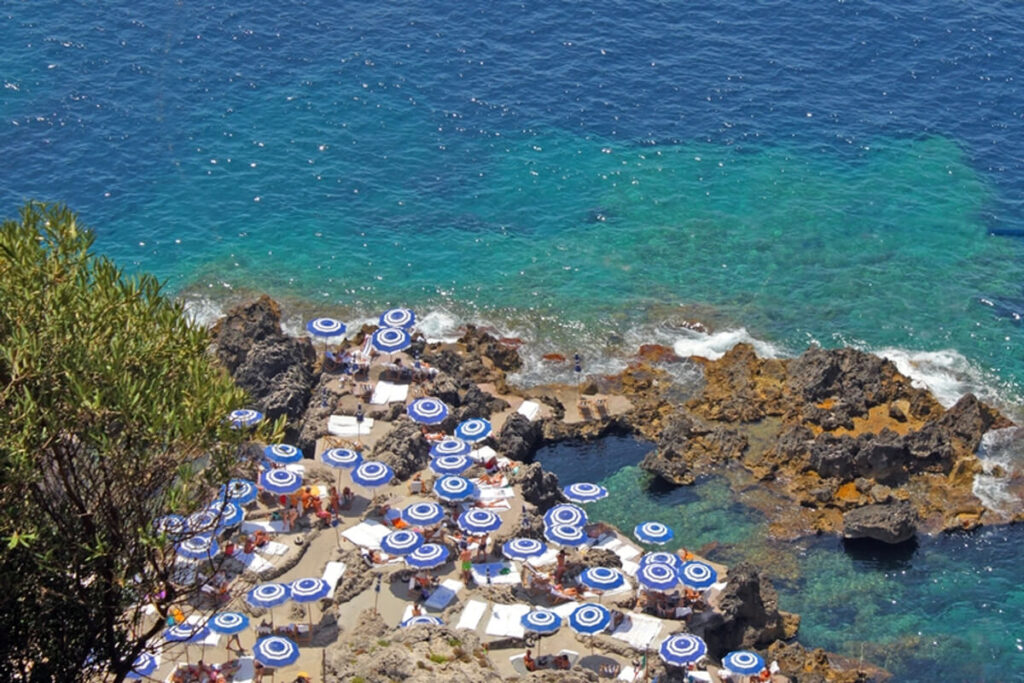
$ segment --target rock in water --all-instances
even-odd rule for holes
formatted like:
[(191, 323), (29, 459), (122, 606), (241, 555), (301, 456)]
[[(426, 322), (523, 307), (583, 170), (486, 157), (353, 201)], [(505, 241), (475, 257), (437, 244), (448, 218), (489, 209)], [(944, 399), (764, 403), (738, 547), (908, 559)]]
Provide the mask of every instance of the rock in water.
[(915, 537), (917, 518), (909, 502), (899, 501), (890, 503), (869, 505), (849, 511), (843, 516), (843, 536), (850, 539), (869, 538), (892, 544), (903, 542)]

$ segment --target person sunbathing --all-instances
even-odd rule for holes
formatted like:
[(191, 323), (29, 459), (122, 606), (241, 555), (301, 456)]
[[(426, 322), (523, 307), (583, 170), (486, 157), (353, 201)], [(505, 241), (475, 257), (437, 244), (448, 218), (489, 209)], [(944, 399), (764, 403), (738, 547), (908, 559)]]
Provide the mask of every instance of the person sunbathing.
[(533, 657), (532, 658), (531, 650), (527, 649), (524, 654), (523, 663), (527, 671), (532, 672), (537, 670), (537, 664)]
[(479, 478), (480, 485), (493, 486), (499, 486), (504, 482), (504, 478), (502, 472), (495, 472), (491, 473), (482, 474)]
[(603, 522), (597, 522), (586, 525), (584, 528), (586, 535), (590, 538), (598, 538), (606, 533), (610, 533), (614, 532), (613, 527)]
[(272, 537), (269, 533), (261, 529), (257, 529), (252, 535), (252, 541), (256, 547), (264, 547), (271, 541)]
[(579, 596), (579, 591), (574, 587), (565, 587), (561, 584), (556, 584), (549, 587), (549, 593), (554, 597), (566, 600), (577, 600)]
[(553, 665), (555, 669), (563, 670), (567, 670), (571, 668), (571, 663), (569, 659), (568, 655), (563, 654), (559, 654), (553, 658)]
[(439, 441), (445, 438), (445, 434), (442, 432), (429, 432), (425, 426), (421, 426), (421, 432), (425, 438), (429, 441)]
[(694, 560), (695, 556), (685, 548), (681, 548), (675, 552), (679, 558), (685, 562)]
[(354, 500), (354, 492), (350, 488), (346, 486), (342, 492), (342, 503), (341, 507), (344, 509), (350, 509)]

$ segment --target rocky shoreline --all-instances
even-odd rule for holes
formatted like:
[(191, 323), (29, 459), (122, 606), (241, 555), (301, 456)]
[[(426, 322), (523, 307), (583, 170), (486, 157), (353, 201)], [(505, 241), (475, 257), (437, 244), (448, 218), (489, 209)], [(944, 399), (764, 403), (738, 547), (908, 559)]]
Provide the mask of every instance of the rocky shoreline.
[[(417, 337), (413, 345), (420, 358), (439, 371), (427, 390), (453, 408), (442, 429), (448, 432), (465, 417), (487, 417), (509, 409), (508, 397), (521, 397), (543, 404), (544, 415), (533, 421), (512, 412), (493, 439), (498, 453), (529, 464), (540, 447), (563, 440), (599, 438), (611, 434), (633, 434), (652, 441), (658, 448), (641, 465), (670, 483), (684, 486), (709, 473), (723, 474), (740, 490), (757, 490), (760, 495), (741, 497), (767, 515), (774, 536), (791, 539), (811, 533), (834, 533), (895, 543), (926, 533), (1022, 520), (1024, 511), (1008, 514), (986, 508), (972, 491), (973, 478), (982, 468), (975, 451), (986, 431), (1013, 426), (1005, 417), (968, 394), (948, 411), (886, 361), (852, 349), (812, 349), (792, 360), (759, 359), (750, 346), (739, 344), (719, 360), (679, 358), (667, 347), (644, 346), (626, 369), (614, 376), (587, 377), (579, 388), (556, 385), (521, 388), (510, 385), (507, 377), (520, 368), (519, 340), (503, 338), (469, 326), (456, 344), (429, 344)], [(312, 458), (327, 419), (342, 401), (351, 401), (353, 388), (318, 367), (318, 351), (308, 338), (293, 338), (281, 333), (279, 306), (267, 297), (234, 309), (215, 325), (212, 351), (268, 418), (285, 417), (287, 438)], [(718, 608), (691, 622), (689, 629), (705, 638), (713, 655), (739, 648), (757, 648), (776, 661), (792, 680), (879, 680), (887, 674), (795, 643), (799, 618), (779, 611), (772, 583), (758, 568), (742, 563), (729, 568), (729, 581)], [(395, 468), (397, 484), (428, 464), (429, 446), (399, 403), (383, 407), (368, 406), (367, 417), (395, 424), (372, 449), (370, 456)], [(562, 500), (556, 477), (533, 462), (512, 478), (536, 514)], [(682, 395), (669, 368), (686, 363), (702, 370), (705, 382), (698, 391)], [(478, 643), (462, 642), (458, 659), (464, 663), (464, 680), (489, 680), (474, 660), (487, 651)], [(346, 643), (345, 666), (333, 667), (339, 681), (357, 671), (362, 655), (382, 649), (369, 642), (356, 654), (351, 640)], [(389, 646), (408, 648), (413, 640), (443, 638), (444, 629), (425, 636), (419, 628), (390, 637)], [(371, 616), (363, 615), (358, 637), (381, 640)], [(590, 552), (587, 562), (617, 561)], [(353, 340), (358, 343), (373, 329), (364, 327)], [(601, 636), (609, 649), (622, 645)]]

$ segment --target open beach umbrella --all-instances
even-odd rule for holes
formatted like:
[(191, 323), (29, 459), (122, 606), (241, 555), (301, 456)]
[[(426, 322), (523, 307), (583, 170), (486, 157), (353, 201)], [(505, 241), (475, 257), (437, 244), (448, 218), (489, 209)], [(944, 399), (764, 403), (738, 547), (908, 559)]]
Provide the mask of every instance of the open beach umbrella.
[(651, 544), (662, 545), (671, 540), (674, 536), (673, 530), (661, 523), (652, 521), (639, 524), (634, 528), (634, 536), (642, 542)]
[(173, 514), (168, 514), (154, 520), (154, 527), (157, 531), (166, 535), (173, 540), (177, 540), (188, 532), (188, 524), (186, 518), (181, 515)]
[(587, 516), (583, 509), (571, 504), (558, 504), (547, 511), (544, 516), (544, 521), (547, 526), (564, 525), (578, 526), (581, 527), (587, 523)]
[(664, 551), (658, 551), (646, 553), (640, 558), (639, 565), (642, 567), (652, 563), (668, 564), (677, 570), (681, 569), (683, 562), (676, 554)]
[(399, 529), (391, 532), (380, 541), (381, 549), (390, 554), (395, 555), (405, 555), (411, 553), (425, 543), (423, 535), (418, 532), (406, 529)]
[(382, 327), (372, 333), (370, 340), (372, 346), (383, 353), (394, 353), (403, 350), (411, 345), (411, 338), (408, 332), (403, 329), (387, 327)]
[(208, 506), (207, 511), (219, 519), (218, 528), (228, 528), (239, 524), (244, 520), (245, 514), (241, 506), (234, 502), (225, 502), (222, 500), (216, 500)]
[(445, 420), (448, 414), (448, 408), (446, 404), (438, 398), (430, 397), (422, 397), (411, 402), (407, 407), (407, 413), (415, 422), (430, 425), (437, 424)]
[(302, 476), (284, 469), (272, 469), (263, 471), (260, 475), (260, 486), (264, 489), (274, 494), (283, 495), (294, 493), (302, 487), (303, 481)]
[(164, 639), (169, 642), (173, 642), (192, 643), (201, 641), (208, 637), (210, 633), (210, 629), (205, 625), (184, 622), (168, 628), (163, 631)]
[(268, 636), (259, 639), (253, 647), (253, 658), (268, 667), (282, 667), (291, 665), (298, 659), (299, 650), (296, 644), (290, 639), (279, 636)]
[[(583, 603), (569, 615), (569, 625), (576, 633), (587, 635), (593, 635), (606, 629), (611, 620), (611, 612), (602, 605), (591, 603)], [(591, 639), (591, 653), (593, 653), (593, 639)]]
[[(290, 597), (293, 602), (304, 603), (319, 601), (327, 597), (330, 592), (330, 585), (324, 580), (320, 578), (307, 577), (292, 581), (289, 586), (290, 590)], [(307, 611), (310, 628), (310, 632), (312, 632), (312, 610), (310, 607)]]
[(469, 480), (459, 476), (448, 475), (438, 479), (433, 486), (433, 490), (436, 495), (443, 500), (451, 502), (463, 500), (475, 496), (477, 492), (476, 486)]
[(447, 547), (442, 545), (432, 543), (428, 543), (420, 546), (404, 557), (405, 561), (408, 565), (417, 569), (432, 569), (442, 565), (446, 562), (449, 556), (449, 551)]
[(679, 583), (679, 574), (671, 565), (660, 563), (650, 563), (637, 570), (636, 578), (639, 584), (646, 588), (657, 591), (666, 591), (671, 590), (677, 587)]
[(258, 496), (258, 490), (255, 483), (246, 479), (236, 478), (230, 480), (227, 484), (222, 486), (219, 493), (219, 498), (241, 505), (245, 505), (255, 500)]
[(413, 326), (415, 322), (415, 315), (413, 311), (407, 308), (394, 308), (386, 311), (379, 317), (379, 325), (382, 327), (407, 329)]
[(505, 556), (509, 559), (522, 561), (543, 555), (547, 550), (546, 544), (539, 540), (528, 538), (514, 538), (503, 543), (502, 550)]
[[(526, 631), (542, 634), (548, 634), (556, 632), (561, 627), (562, 621), (562, 617), (556, 613), (546, 609), (541, 608), (537, 608), (521, 616), (521, 624)], [(540, 655), (539, 640), (538, 641), (538, 656)]]
[(598, 567), (589, 567), (580, 574), (579, 579), (584, 585), (595, 590), (601, 591), (605, 591), (620, 587), (624, 584), (625, 578), (621, 572), (614, 568), (597, 566)]
[(238, 429), (253, 426), (261, 421), (264, 417), (262, 413), (258, 411), (250, 409), (237, 409), (228, 414), (228, 418), (231, 423), (233, 428)]
[(765, 665), (764, 660), (760, 655), (754, 652), (743, 650), (729, 652), (722, 660), (723, 667), (738, 674), (745, 675), (752, 675), (757, 674), (764, 669)]
[(273, 615), (272, 608), (285, 602), (290, 598), (290, 589), (289, 585), (280, 583), (264, 583), (256, 586), (246, 594), (245, 601), (252, 606), (264, 608), (271, 610), (271, 621), (273, 621)]
[(339, 448), (332, 448), (322, 452), (321, 457), (322, 461), (327, 465), (333, 468), (342, 469), (351, 469), (356, 467), (363, 462), (361, 454), (354, 450)]
[(220, 550), (215, 538), (211, 535), (204, 534), (200, 534), (183, 540), (178, 546), (177, 553), (179, 556), (191, 559), (209, 559), (216, 555)]
[(481, 418), (473, 418), (461, 422), (455, 429), (455, 436), (469, 443), (475, 443), (484, 440), (491, 434), (492, 430), (491, 424), (488, 420)]
[(375, 488), (386, 484), (391, 481), (394, 475), (393, 470), (387, 465), (383, 463), (375, 461), (364, 461), (352, 472), (352, 478), (353, 482), (366, 488)]
[(449, 456), (468, 455), (472, 449), (470, 445), (461, 439), (454, 437), (446, 437), (438, 441), (433, 443), (430, 448), (430, 453), (431, 457)]
[(345, 324), (338, 320), (327, 317), (320, 317), (306, 322), (306, 330), (313, 336), (326, 339), (327, 338), (344, 335), (347, 329)]
[(208, 623), (210, 630), (216, 633), (228, 635), (239, 633), (249, 626), (249, 617), (242, 613), (238, 612), (220, 612), (211, 617)]
[(679, 571), (679, 575), (683, 583), (691, 588), (701, 590), (709, 587), (715, 583), (717, 579), (717, 572), (711, 567), (705, 563), (697, 561), (690, 561), (684, 563)]
[(443, 621), (438, 617), (430, 615), (418, 615), (401, 622), (400, 627), (405, 628), (422, 625), (433, 626), (439, 626), (443, 625)]
[(149, 677), (156, 669), (159, 663), (156, 657), (149, 653), (139, 653), (133, 662), (132, 669), (125, 677), (129, 679), (139, 679), (145, 677)]
[(707, 650), (705, 642), (697, 636), (685, 633), (677, 633), (666, 638), (659, 646), (659, 655), (667, 664), (675, 666), (684, 666), (698, 661), (705, 655)]
[(429, 465), (430, 469), (438, 474), (445, 475), (457, 475), (461, 474), (474, 465), (473, 461), (463, 455), (457, 455), (453, 456), (439, 456), (432, 459)]
[(408, 506), (401, 511), (401, 518), (409, 524), (425, 526), (435, 524), (443, 519), (445, 515), (444, 509), (441, 505), (431, 502), (419, 502)]
[(563, 493), (567, 499), (574, 503), (583, 504), (596, 501), (604, 498), (608, 496), (608, 492), (607, 488), (596, 484), (584, 482), (569, 485), (563, 488)]
[(303, 457), (302, 451), (293, 445), (287, 444), (273, 444), (265, 447), (263, 453), (266, 458), (274, 462), (282, 465), (295, 463), (301, 461)]
[(544, 534), (546, 539), (553, 543), (564, 546), (576, 547), (584, 544), (589, 539), (581, 527), (561, 524), (561, 525), (545, 526)]
[(206, 509), (194, 513), (188, 516), (187, 521), (187, 531), (194, 534), (212, 533), (217, 529), (219, 517), (215, 512)]
[(501, 526), (502, 520), (497, 514), (489, 510), (474, 508), (460, 515), (457, 521), (458, 527), (464, 531), (471, 534), (488, 533), (495, 531)]

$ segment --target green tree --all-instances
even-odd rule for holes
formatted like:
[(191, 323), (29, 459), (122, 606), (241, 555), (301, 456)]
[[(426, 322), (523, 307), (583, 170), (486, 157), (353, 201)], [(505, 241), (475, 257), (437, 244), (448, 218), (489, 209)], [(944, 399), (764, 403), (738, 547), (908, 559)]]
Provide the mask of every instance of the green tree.
[(238, 470), (248, 433), (230, 428), (225, 415), (244, 404), (245, 396), (208, 354), (208, 333), (188, 320), (181, 304), (165, 297), (152, 276), (128, 277), (109, 260), (92, 253), (93, 236), (66, 207), (31, 203), (21, 210), (20, 221), (5, 221), (0, 229), (0, 572), (6, 589), (0, 597), (0, 680), (76, 680), (99, 676), (123, 680), (134, 660), (163, 628), (162, 620), (141, 613), (148, 597), (160, 616), (195, 597), (196, 586), (180, 586), (174, 581), (175, 543), (155, 529), (153, 520), (169, 512), (188, 514), (210, 503), (221, 484)]

